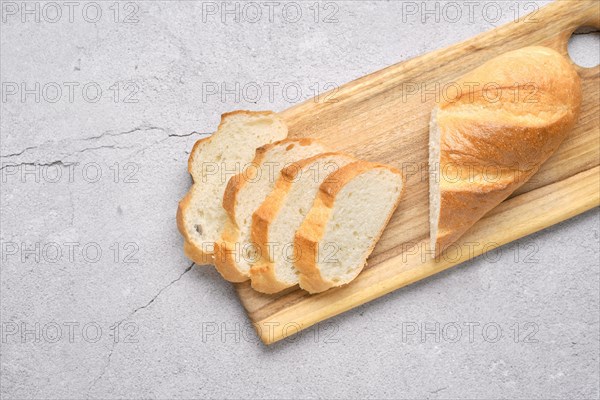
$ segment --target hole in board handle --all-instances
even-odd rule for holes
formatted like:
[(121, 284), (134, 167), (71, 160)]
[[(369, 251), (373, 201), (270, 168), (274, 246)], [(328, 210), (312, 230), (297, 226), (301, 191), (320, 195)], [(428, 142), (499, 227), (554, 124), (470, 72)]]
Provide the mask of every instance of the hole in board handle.
[(582, 26), (575, 30), (569, 39), (568, 44), (568, 53), (572, 61), (577, 65), (584, 68), (592, 68), (600, 65), (600, 29), (589, 26)]

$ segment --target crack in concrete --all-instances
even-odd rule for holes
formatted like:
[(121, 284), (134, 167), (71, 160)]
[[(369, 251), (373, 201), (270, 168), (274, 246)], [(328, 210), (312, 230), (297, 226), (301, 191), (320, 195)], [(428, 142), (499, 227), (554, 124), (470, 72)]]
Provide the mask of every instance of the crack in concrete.
[(434, 394), (435, 394), (441, 391), (448, 389), (448, 386), (440, 388), (439, 388), (435, 390), (431, 391), (429, 391), (429, 393)]
[[(188, 137), (195, 135), (206, 136), (210, 135), (210, 132), (199, 132), (195, 131), (185, 134), (179, 134), (169, 133), (163, 128), (155, 126), (148, 126), (135, 128), (127, 131), (117, 132), (107, 131), (99, 135), (77, 140), (78, 141), (98, 140), (106, 136), (120, 136), (140, 131), (156, 130), (167, 133), (167, 136), (140, 149), (127, 156), (124, 160), (127, 160), (151, 147), (161, 143), (173, 137), (177, 138)], [(0, 172), (9, 166), (20, 167), (27, 165), (34, 166), (47, 166), (60, 165), (66, 167), (77, 164), (76, 162), (64, 162), (62, 159), (49, 162), (34, 161), (30, 162), (9, 163), (0, 167)], [(135, 146), (102, 145), (94, 147), (86, 147), (82, 149), (74, 151), (60, 158), (66, 158), (89, 151), (101, 149), (133, 149)], [(43, 145), (28, 147), (19, 152), (0, 156), (0, 158), (10, 158), (18, 156), (32, 150), (36, 150)]]
[(178, 134), (168, 134), (168, 137), (188, 137), (194, 135), (211, 135), (211, 132), (198, 132), (194, 131), (188, 134), (176, 135)]
[(160, 295), (163, 291), (167, 289), (172, 285), (178, 281), (187, 273), (191, 270), (194, 265), (193, 261), (177, 278), (172, 281), (167, 285), (158, 291), (158, 293), (148, 302), (146, 304), (135, 309), (125, 318), (118, 323), (120, 323), (129, 318), (139, 311), (146, 308), (152, 304)]
[[(76, 162), (65, 162), (61, 160), (54, 160), (56, 161), (46, 162), (35, 161), (31, 162), (9, 163), (2, 163), (6, 165), (0, 166), (0, 171), (4, 170), (7, 167), (12, 166), (10, 167), (34, 166), (50, 166), (59, 165), (65, 167), (79, 164)], [(133, 146), (102, 145), (102, 146), (93, 147), (85, 148), (75, 151), (64, 156), (63, 158), (67, 158), (77, 154), (80, 154), (89, 151), (101, 149), (131, 149), (135, 147)]]
[[(115, 132), (111, 130), (102, 133), (98, 135), (80, 139), (75, 139), (67, 142), (65, 145), (69, 142), (84, 142), (92, 140), (97, 140), (109, 136), (111, 137), (120, 136), (131, 134), (137, 132), (156, 130), (163, 132), (167, 132), (167, 130), (163, 128), (155, 126), (140, 126), (130, 130), (121, 132)], [(39, 148), (52, 142), (47, 141), (39, 145), (27, 147), (22, 150), (18, 152), (4, 155), (0, 155), (0, 158), (10, 158), (18, 156), (30, 151), (39, 149)], [(74, 152), (74, 154), (78, 152)]]
[[(162, 288), (145, 304), (136, 308), (125, 317), (118, 321), (112, 326), (118, 327), (122, 323), (127, 320), (131, 318), (139, 311), (147, 308), (166, 290), (181, 279), (186, 274), (193, 268), (194, 264), (193, 261), (178, 277)], [(100, 379), (104, 376), (110, 365), (111, 359), (114, 351), (116, 347), (117, 342), (113, 340), (106, 361), (100, 374), (93, 380), (88, 389), (87, 398), (90, 398), (90, 393)]]
[(194, 135), (202, 135), (206, 136), (211, 134), (212, 133), (199, 132), (193, 131), (192, 133), (179, 135), (175, 134), (169, 134), (165, 137), (150, 144), (134, 152), (128, 156), (123, 159), (123, 161), (129, 160), (131, 158), (158, 144), (162, 143), (172, 137), (188, 137)]
[(107, 145), (103, 145), (101, 146), (85, 148), (84, 148), (71, 153), (65, 156), (65, 158), (71, 156), (89, 151), (108, 148), (109, 149), (130, 149), (134, 147), (135, 146), (127, 146)]
[(27, 147), (19, 152), (5, 155), (0, 155), (0, 158), (6, 158), (15, 157), (21, 155), (26, 152), (30, 150), (36, 149), (39, 146), (29, 146), (31, 147)]
[(158, 130), (159, 131), (165, 132), (165, 129), (157, 126), (149, 125), (151, 126), (142, 126), (134, 128), (128, 131), (118, 132), (106, 131), (97, 136), (94, 136), (82, 139), (76, 139), (79, 140), (84, 140), (82, 141), (99, 139), (106, 136), (120, 136), (133, 133), (140, 131)]

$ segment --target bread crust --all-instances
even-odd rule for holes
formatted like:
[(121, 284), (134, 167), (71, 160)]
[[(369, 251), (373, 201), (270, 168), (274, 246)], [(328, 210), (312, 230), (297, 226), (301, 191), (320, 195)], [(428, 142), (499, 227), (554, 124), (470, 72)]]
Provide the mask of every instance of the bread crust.
[(229, 117), (237, 115), (261, 116), (259, 115), (269, 116), (276, 115), (271, 111), (259, 111), (238, 110), (222, 114), (220, 123), (215, 132), (211, 136), (197, 140), (193, 146), (188, 159), (188, 172), (192, 177), (193, 184), (182, 200), (179, 202), (176, 217), (177, 226), (184, 239), (184, 252), (186, 256), (196, 263), (200, 265), (214, 264), (214, 252), (206, 252), (195, 244), (188, 234), (184, 226), (184, 216), (187, 210), (191, 205), (192, 194), (196, 183), (192, 174), (193, 164), (199, 152), (200, 147), (208, 144), (214, 139), (215, 135), (222, 127)]
[[(404, 179), (402, 172), (392, 166), (366, 161), (358, 160), (341, 168), (321, 184), (315, 202), (295, 236), (295, 266), (300, 273), (299, 280), (301, 288), (311, 293), (318, 293), (340, 285), (338, 283), (325, 279), (321, 273), (318, 264), (318, 253), (319, 243), (323, 240), (328, 222), (331, 216), (337, 196), (344, 186), (358, 176), (372, 170), (381, 168), (386, 169), (401, 177), (402, 183), (401, 191), (384, 224), (367, 252), (368, 256), (372, 252), (399, 203), (405, 190)], [(357, 271), (353, 279), (361, 272), (362, 268)]]
[(246, 282), (250, 277), (241, 272), (237, 267), (237, 263), (235, 257), (237, 253), (236, 244), (239, 237), (239, 228), (228, 218), (222, 232), (219, 242), (215, 243), (214, 260), (215, 267), (224, 279), (230, 282)]
[[(490, 101), (491, 94), (479, 89), (471, 96), (462, 96), (457, 99), (443, 101), (432, 113), (440, 133), (440, 209), (435, 247), (437, 255), (458, 239), (481, 217), (504, 200), (531, 177), (556, 150), (576, 123), (581, 105), (581, 88), (580, 79), (573, 65), (556, 51), (543, 47), (529, 47), (506, 53), (489, 61), (459, 79), (458, 84), (479, 82), (479, 87), (491, 82), (502, 91), (498, 101)], [(517, 97), (515, 97), (515, 83), (530, 86), (530, 90), (516, 88)], [(482, 178), (467, 180), (453, 178), (472, 176), (473, 172)], [(494, 177), (488, 176), (493, 168)]]
[[(304, 168), (319, 159), (334, 156), (340, 156), (354, 159), (346, 154), (338, 152), (327, 152), (302, 160), (293, 163), (281, 171), (281, 175), (276, 182), (273, 190), (267, 197), (263, 203), (253, 215), (251, 234), (252, 242), (256, 245), (260, 255), (259, 260), (251, 267), (250, 272), (251, 284), (252, 288), (260, 292), (270, 294), (277, 293), (291, 286), (290, 285), (277, 279), (274, 264), (269, 255), (269, 228), (277, 216), (292, 186), (293, 182)], [(327, 181), (333, 173), (324, 180)]]
[[(192, 174), (192, 168), (195, 157), (201, 145), (204, 145), (209, 143), (212, 136), (211, 134), (211, 136), (200, 139), (195, 142), (190, 153), (190, 155), (188, 158), (188, 173)], [(220, 127), (223, 122), (222, 123), (222, 119), (221, 122), (219, 126)], [(193, 181), (193, 176), (192, 179)]]
[[(183, 215), (185, 211), (190, 205), (192, 194), (192, 190), (190, 189), (179, 203), (176, 216), (177, 227), (184, 239), (184, 254), (195, 263), (199, 265), (208, 265), (213, 264), (213, 258), (212, 254), (205, 252), (193, 244), (190, 240), (184, 225)], [(197, 142), (205, 139), (202, 139)]]
[[(248, 182), (256, 177), (256, 173), (249, 170), (241, 173), (231, 178), (228, 182), (224, 193), (223, 202), (223, 206), (228, 216), (228, 220), (223, 230), (220, 241), (215, 244), (214, 263), (216, 268), (223, 277), (225, 279), (231, 282), (243, 282), (251, 278), (241, 271), (235, 258), (236, 250), (236, 244), (240, 245), (239, 240), (240, 231), (236, 219), (236, 205), (238, 202), (238, 195)], [(259, 167), (263, 162), (266, 154), (273, 148), (284, 144), (306, 146), (319, 141), (311, 138), (301, 138), (299, 139), (285, 139), (269, 144), (257, 148), (252, 164)]]

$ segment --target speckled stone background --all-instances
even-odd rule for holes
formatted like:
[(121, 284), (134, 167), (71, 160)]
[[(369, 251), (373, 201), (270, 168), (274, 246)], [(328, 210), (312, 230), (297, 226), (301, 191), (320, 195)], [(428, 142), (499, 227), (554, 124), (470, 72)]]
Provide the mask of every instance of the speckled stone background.
[[(185, 1), (2, 2), (1, 42), (1, 309), (1, 399), (234, 398), (541, 398), (598, 399), (599, 391), (599, 211), (594, 210), (365, 305), (267, 348), (259, 343), (232, 288), (213, 269), (192, 267), (181, 251), (182, 242), (174, 222), (177, 203), (191, 184), (185, 166), (193, 142), (215, 130), (220, 113), (240, 108), (282, 110), (302, 100), (389, 65), (452, 44), (509, 21), (546, 2), (491, 1), (487, 2), (328, 1), (235, 2)], [(598, 36), (578, 34), (571, 53), (590, 65), (597, 64)]]

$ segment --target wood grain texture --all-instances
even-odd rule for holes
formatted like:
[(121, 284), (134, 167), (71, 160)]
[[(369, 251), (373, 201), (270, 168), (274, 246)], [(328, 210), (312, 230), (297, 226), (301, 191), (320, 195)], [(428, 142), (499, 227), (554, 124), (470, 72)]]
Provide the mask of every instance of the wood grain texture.
[(289, 126), (291, 137), (313, 137), (321, 139), (334, 150), (346, 151), (366, 160), (390, 164), (402, 170), (407, 178), (405, 195), (369, 260), (366, 268), (352, 284), (315, 295), (310, 295), (296, 287), (275, 295), (266, 295), (255, 292), (248, 283), (236, 284), (239, 296), (264, 343), (269, 344), (293, 334), (314, 324), (414, 282), (449, 268), (491, 249), (530, 234), (600, 205), (600, 67), (588, 68), (576, 67), (582, 79), (584, 101), (578, 124), (558, 150), (542, 167), (536, 175), (499, 206), (490, 212), (438, 260), (430, 259), (426, 245), (429, 239), (428, 204), (428, 124), (431, 110), (436, 103), (436, 93), (444, 96), (444, 88), (455, 79), (501, 53), (532, 45), (543, 45), (553, 48), (566, 56), (568, 39), (576, 28), (586, 25), (600, 27), (600, 2), (559, 0), (543, 8), (533, 15), (479, 35), (465, 42), (394, 65), (344, 85), (336, 93), (307, 101), (281, 113)]

